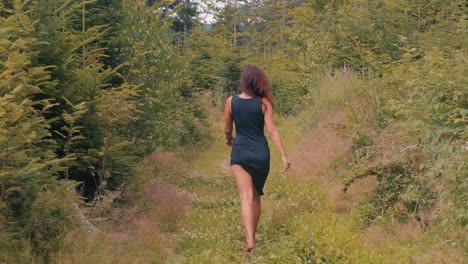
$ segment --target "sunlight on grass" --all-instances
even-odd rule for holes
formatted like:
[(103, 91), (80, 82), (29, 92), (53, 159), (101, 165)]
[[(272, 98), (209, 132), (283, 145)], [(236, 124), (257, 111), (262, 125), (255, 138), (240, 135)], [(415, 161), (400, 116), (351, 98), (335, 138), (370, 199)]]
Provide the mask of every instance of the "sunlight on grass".
[[(413, 263), (416, 255), (421, 259), (427, 258), (426, 249), (431, 243), (431, 234), (423, 234), (416, 239), (407, 236), (388, 233), (383, 226), (377, 235), (386, 236), (381, 241), (366, 243), (363, 238), (367, 231), (361, 226), (359, 210), (353, 208), (350, 213), (338, 214), (332, 207), (327, 199), (326, 191), (318, 180), (297, 177), (290, 172), (283, 174), (281, 160), (275, 147), (270, 141), (271, 157), (271, 171), (265, 187), (265, 195), (262, 199), (263, 210), (258, 232), (258, 241), (256, 250), (252, 254), (245, 255), (239, 252), (244, 244), (244, 235), (235, 183), (230, 173), (229, 160), (231, 148), (225, 145), (222, 131), (212, 137), (212, 141), (189, 162), (178, 168), (158, 172), (158, 179), (169, 184), (182, 193), (189, 204), (187, 211), (177, 213), (177, 209), (170, 210), (168, 201), (177, 204), (178, 197), (170, 193), (165, 194), (166, 200), (155, 199), (154, 205), (146, 206), (148, 211), (141, 216), (132, 218), (133, 224), (131, 230), (120, 234), (116, 232), (111, 235), (99, 234), (74, 238), (73, 249), (69, 248), (61, 252), (63, 263), (380, 263)], [(337, 99), (342, 100), (347, 90), (338, 84), (344, 80), (334, 80), (327, 88), (340, 87), (340, 91), (319, 92), (323, 100), (320, 111), (305, 112), (300, 118), (277, 118), (276, 123), (280, 131), (286, 149), (290, 149), (298, 142), (299, 138), (319, 120), (319, 116), (332, 109)], [(171, 221), (178, 221), (174, 226), (163, 224)], [(152, 188), (161, 193), (161, 186)], [(215, 127), (221, 127), (218, 123)]]
[[(272, 156), (272, 167), (265, 189), (266, 194), (263, 198), (263, 213), (259, 224), (257, 248), (254, 253), (244, 256), (238, 252), (243, 245), (244, 237), (239, 211), (239, 204), (233, 181), (228, 170), (219, 165), (229, 157), (230, 149), (224, 146), (221, 138), (218, 142), (213, 142), (209, 149), (199, 155), (191, 165), (192, 170), (198, 171), (198, 181), (186, 185), (190, 191), (201, 195), (192, 202), (192, 209), (187, 215), (188, 227), (176, 235), (177, 244), (176, 249), (177, 254), (187, 257), (182, 263), (294, 263), (379, 263), (412, 262), (412, 256), (421, 250), (421, 243), (397, 236), (388, 239), (377, 247), (368, 247), (362, 240), (364, 230), (358, 228), (358, 215), (352, 214), (341, 215), (334, 212), (328, 203), (319, 183), (313, 180), (301, 180), (288, 173), (281, 173), (281, 161), (274, 146), (270, 145)], [(287, 150), (293, 145), (302, 134), (300, 118), (290, 119), (278, 118), (277, 123)], [(218, 187), (208, 183), (208, 179), (219, 179)]]

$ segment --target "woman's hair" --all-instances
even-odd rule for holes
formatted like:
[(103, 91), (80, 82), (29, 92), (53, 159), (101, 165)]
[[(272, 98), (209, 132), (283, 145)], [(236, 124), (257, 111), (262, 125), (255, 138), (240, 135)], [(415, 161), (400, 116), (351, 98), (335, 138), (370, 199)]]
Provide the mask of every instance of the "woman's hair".
[(241, 75), (240, 80), (240, 90), (252, 96), (258, 97), (265, 98), (273, 105), (273, 98), (268, 78), (267, 74), (261, 69), (255, 65), (249, 64), (244, 69)]

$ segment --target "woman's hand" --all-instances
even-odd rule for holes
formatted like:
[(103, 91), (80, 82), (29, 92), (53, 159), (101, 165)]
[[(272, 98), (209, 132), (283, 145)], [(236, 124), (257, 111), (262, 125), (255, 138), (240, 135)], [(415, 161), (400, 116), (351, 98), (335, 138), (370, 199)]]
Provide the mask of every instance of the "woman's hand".
[(282, 157), (284, 172), (287, 172), (291, 165), (291, 163), (287, 157), (285, 156)]
[(226, 143), (228, 146), (232, 146), (234, 142), (234, 138), (228, 138), (226, 139)]

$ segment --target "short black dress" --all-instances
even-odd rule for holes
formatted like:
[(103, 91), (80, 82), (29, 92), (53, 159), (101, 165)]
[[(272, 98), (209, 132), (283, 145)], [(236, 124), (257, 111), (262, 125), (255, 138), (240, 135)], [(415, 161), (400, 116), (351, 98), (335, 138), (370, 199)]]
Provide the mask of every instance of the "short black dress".
[(236, 95), (232, 97), (231, 105), (232, 115), (236, 130), (236, 135), (232, 149), (230, 165), (239, 165), (250, 174), (256, 189), (259, 195), (263, 195), (263, 188), (269, 172), (270, 164), (270, 152), (267, 140), (264, 133), (264, 115), (262, 109), (262, 98), (257, 98), (243, 99)]

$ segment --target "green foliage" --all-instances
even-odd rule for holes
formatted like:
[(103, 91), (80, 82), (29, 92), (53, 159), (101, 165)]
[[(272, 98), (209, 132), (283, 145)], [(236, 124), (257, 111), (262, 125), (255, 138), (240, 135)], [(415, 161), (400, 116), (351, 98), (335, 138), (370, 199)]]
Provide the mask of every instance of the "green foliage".
[(341, 262), (342, 256), (340, 250), (334, 249), (328, 250), (330, 252), (326, 252), (327, 250), (324, 250), (325, 247), (321, 245), (314, 240), (312, 235), (308, 240), (297, 246), (298, 248), (297, 253), (303, 263), (337, 263)]
[(222, 79), (224, 83), (223, 88), (223, 94), (227, 96), (239, 93), (239, 79), (241, 72), (243, 66), (242, 63), (245, 58), (242, 54), (242, 50), (236, 48), (228, 54), (223, 58), (223, 67), (219, 70), (218, 74)]
[[(464, 8), (460, 1), (455, 1), (449, 5), (443, 5), (441, 1), (394, 2), (372, 1), (351, 2), (336, 12), (338, 33), (335, 39), (339, 49), (333, 55), (334, 59), (342, 60), (364, 71), (360, 77), (364, 82), (353, 85), (347, 94), (350, 98), (346, 102), (347, 115), (356, 131), (373, 131), (365, 134), (358, 134), (350, 150), (354, 161), (345, 184), (345, 189), (357, 179), (373, 175), (377, 180), (375, 187), (359, 208), (364, 221), (415, 218), (424, 226), (439, 226), (442, 221), (444, 227), (450, 230), (462, 229), (466, 213), (459, 202), (466, 199), (463, 194), (445, 195), (464, 188), (459, 176), (466, 166), (460, 159), (460, 150), (464, 148), (466, 136), (466, 79), (463, 68), (467, 51), (460, 49), (460, 43), (466, 43), (466, 38), (461, 36), (466, 33), (466, 25), (460, 12)], [(393, 136), (387, 139), (381, 138), (390, 133), (398, 133), (395, 127), (396, 123), (406, 128), (406, 134)], [(411, 155), (405, 156), (390, 150), (389, 143), (402, 152), (410, 151)], [(437, 208), (442, 203), (451, 208), (441, 213)], [(389, 20), (399, 16), (399, 24), (391, 24)], [(456, 221), (443, 221), (450, 214)], [(401, 145), (400, 139), (412, 145)], [(390, 31), (379, 35), (379, 30)], [(458, 239), (456, 235), (451, 234), (452, 239)], [(371, 27), (375, 30), (366, 33)], [(457, 187), (451, 184), (458, 181)], [(381, 142), (373, 146), (374, 141)], [(357, 12), (349, 12), (350, 8)], [(381, 145), (387, 140), (387, 145)], [(455, 158), (449, 159), (449, 154)], [(411, 152), (416, 147), (416, 152)]]
[[(236, 2), (218, 10), (216, 22), (209, 31), (197, 24), (195, 8), (184, 5), (177, 8), (178, 17), (169, 17), (162, 9), (168, 2), (93, 0), (89, 1), (49, 0), (25, 1), (14, 0), (0, 2), (0, 262), (55, 262), (61, 253), (74, 261), (113, 261), (95, 256), (112, 247), (112, 238), (97, 235), (87, 249), (85, 237), (77, 257), (64, 248), (65, 234), (75, 227), (70, 205), (74, 202), (69, 185), (60, 185), (58, 178), (75, 179), (84, 182), (83, 193), (89, 200), (110, 190), (130, 191), (140, 180), (136, 169), (143, 156), (157, 149), (174, 150), (204, 143), (217, 137), (208, 137), (208, 112), (222, 109), (225, 97), (237, 93), (240, 72), (246, 63), (255, 63), (267, 70), (273, 88), (275, 109), (282, 115), (298, 115), (305, 107), (308, 111), (301, 123), (307, 126), (336, 109), (344, 109), (348, 122), (345, 126), (355, 138), (350, 149), (353, 161), (343, 166), (347, 188), (358, 178), (375, 177), (377, 181), (373, 190), (359, 207), (360, 217), (352, 222), (373, 222), (413, 217), (447, 241), (463, 245), (467, 220), (466, 141), (467, 137), (466, 46), (466, 3), (462, 1), (351, 0), (347, 1), (290, 1)], [(276, 177), (272, 189), (261, 242), (266, 246), (248, 260), (262, 262), (299, 262), (314, 263), (415, 261), (408, 258), (413, 248), (403, 252), (400, 246), (391, 245), (376, 253), (360, 245), (352, 225), (330, 211), (314, 184)], [(219, 167), (221, 148), (211, 152), (208, 147), (193, 164), (205, 167), (207, 171), (171, 178), (174, 184), (196, 194), (188, 218), (175, 211), (153, 213), (150, 217), (166, 219), (157, 227), (172, 235), (186, 219), (192, 229), (174, 239), (178, 253), (186, 255), (188, 259), (173, 258), (173, 262), (241, 262), (241, 258), (232, 248), (241, 232), (235, 197), (213, 194), (212, 189), (229, 189), (231, 179)], [(144, 240), (122, 248), (144, 253), (153, 258), (168, 259), (170, 255), (160, 241), (169, 238), (156, 232), (138, 235)], [(396, 135), (386, 142), (381, 138), (394, 132), (396, 123), (406, 131), (401, 143)], [(117, 249), (120, 262), (133, 262), (135, 257)], [(224, 253), (220, 255), (207, 249), (215, 246)], [(294, 135), (289, 127), (282, 134)], [(342, 74), (344, 64), (350, 68)]]
[(186, 144), (193, 144), (201, 140), (202, 131), (198, 127), (199, 119), (195, 116), (196, 110), (196, 101), (184, 97), (184, 91), (187, 81), (187, 69), (178, 55), (178, 47), (172, 44), (172, 36), (169, 30), (170, 26), (169, 21), (161, 19), (160, 17), (151, 13), (158, 13), (156, 5), (148, 9), (143, 3), (135, 4), (131, 1), (122, 1), (122, 7), (124, 11), (121, 29), (123, 46), (122, 55), (128, 60), (123, 75), (132, 83), (138, 86), (139, 92), (138, 98), (139, 122), (134, 123), (137, 138), (141, 139), (139, 146), (147, 153), (158, 147), (167, 148), (173, 148)]
[(60, 186), (56, 179), (58, 172), (62, 171), (64, 160), (57, 157), (54, 152), (58, 147), (50, 134), (50, 122), (45, 118), (45, 114), (56, 105), (45, 99), (38, 100), (34, 97), (43, 94), (42, 88), (52, 85), (48, 71), (49, 67), (37, 67), (31, 66), (31, 61), (34, 54), (31, 50), (36, 40), (29, 35), (34, 31), (33, 23), (23, 5), (15, 1), (14, 10), (10, 10), (10, 16), (0, 18), (0, 26), (3, 30), (0, 36), (1, 49), (8, 51), (6, 56), (1, 56), (0, 61), (1, 65), (0, 86), (1, 91), (0, 104), (0, 216), (1, 236), (9, 242), (0, 246), (0, 258), (8, 256), (5, 252), (21, 252), (25, 249), (24, 245), (29, 241), (30, 249), (37, 261), (48, 262), (52, 254), (58, 250), (62, 239), (69, 227), (73, 215), (67, 207), (71, 202), (68, 188)]
[(371, 176), (376, 177), (377, 181), (373, 191), (368, 197), (366, 201), (368, 209), (372, 211), (364, 221), (372, 221), (379, 217), (393, 215), (403, 220), (411, 215), (421, 222), (422, 225), (426, 225), (425, 219), (421, 219), (418, 214), (427, 211), (433, 204), (434, 194), (429, 191), (430, 186), (424, 179), (422, 172), (418, 167), (422, 162), (416, 157), (409, 156), (405, 162), (392, 161), (386, 164), (381, 164), (368, 168), (363, 172), (357, 172), (353, 178), (346, 182), (345, 187), (345, 191), (356, 179)]
[(73, 158), (72, 149), (72, 144), (77, 140), (83, 139), (83, 136), (80, 135), (80, 129), (83, 128), (79, 126), (75, 126), (75, 124), (87, 110), (84, 102), (77, 105), (73, 105), (72, 103), (65, 99), (72, 109), (73, 113), (67, 113), (65, 109), (62, 117), (66, 124), (65, 126), (60, 129), (67, 134), (63, 134), (59, 131), (53, 131), (62, 137), (65, 141), (64, 149), (63, 150), (66, 158), (68, 158), (66, 162), (66, 168), (64, 174), (65, 179), (68, 180), (69, 176), (70, 167), (78, 164), (70, 164), (70, 158)]
[(42, 192), (38, 194), (31, 207), (31, 218), (29, 226), (29, 235), (33, 253), (41, 260), (45, 263), (52, 261), (56, 252), (63, 248), (65, 235), (69, 231), (74, 228), (75, 223), (74, 214), (71, 202), (73, 201), (70, 189), (74, 186), (70, 185), (71, 186), (62, 186), (61, 188), (51, 191)]
[(299, 80), (302, 86), (309, 89), (316, 86), (319, 81), (323, 77), (324, 71), (328, 70), (333, 52), (333, 38), (330, 29), (327, 25), (329, 22), (327, 16), (330, 14), (324, 14), (317, 11), (314, 7), (315, 3), (307, 3), (302, 6), (295, 8), (291, 11), (291, 26), (289, 35), (291, 40), (294, 44), (292, 48), (301, 74)]
[(357, 163), (359, 160), (364, 159), (370, 159), (370, 152), (367, 147), (371, 145), (372, 145), (372, 139), (367, 135), (364, 132), (358, 131), (350, 150), (353, 156), (353, 161)]
[(222, 59), (217, 53), (224, 48), (222, 47), (227, 43), (222, 39), (214, 39), (208, 31), (201, 27), (195, 27), (190, 37), (185, 44), (187, 48), (185, 56), (190, 59), (189, 63), (190, 63), (190, 81), (187, 85), (189, 95), (192, 95), (196, 92), (214, 90), (219, 78), (217, 72), (222, 66)]
[(288, 54), (279, 52), (271, 58), (266, 67), (266, 69), (269, 75), (271, 88), (274, 95), (273, 101), (276, 112), (282, 115), (291, 115), (293, 116), (298, 115), (303, 108), (305, 95), (306, 95), (308, 90), (303, 86), (300, 79), (302, 75), (298, 73), (298, 68), (296, 64), (288, 59)]
[[(392, 118), (402, 120), (419, 120), (426, 129), (421, 130), (421, 137), (435, 137), (434, 133), (442, 133), (443, 137), (459, 138), (466, 133), (466, 111), (467, 107), (466, 102), (467, 94), (463, 87), (464, 80), (462, 66), (464, 64), (462, 55), (459, 57), (457, 53), (451, 54), (430, 49), (426, 53), (425, 57), (417, 62), (409, 62), (396, 68), (390, 73), (389, 77), (384, 79), (382, 89), (389, 85), (396, 87), (395, 89), (385, 89), (382, 93), (385, 97), (390, 98), (385, 104), (384, 109)], [(406, 76), (400, 76), (404, 71)], [(411, 56), (411, 51), (406, 55)]]
[(423, 166), (427, 172), (425, 181), (435, 188), (438, 202), (446, 205), (447, 207), (442, 209), (440, 213), (436, 215), (436, 223), (441, 226), (445, 237), (458, 237), (457, 232), (461, 229), (466, 228), (468, 215), (466, 211), (466, 203), (468, 199), (467, 193), (468, 187), (466, 180), (466, 173), (467, 169), (466, 162), (466, 151), (462, 148), (454, 147), (453, 144), (440, 143), (432, 145), (426, 145), (424, 150), (428, 155), (429, 161)]
[(103, 183), (109, 180), (109, 188), (115, 189), (121, 186), (124, 182), (129, 181), (128, 176), (131, 176), (132, 169), (136, 164), (138, 160), (138, 155), (135, 151), (131, 137), (131, 124), (137, 120), (137, 110), (138, 104), (134, 99), (139, 94), (135, 86), (129, 85), (125, 83), (117, 88), (104, 91), (97, 101), (97, 114), (101, 119), (101, 125), (106, 128), (104, 135), (104, 144), (100, 151), (102, 158), (99, 175), (99, 181)]

